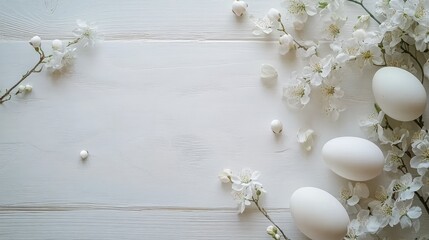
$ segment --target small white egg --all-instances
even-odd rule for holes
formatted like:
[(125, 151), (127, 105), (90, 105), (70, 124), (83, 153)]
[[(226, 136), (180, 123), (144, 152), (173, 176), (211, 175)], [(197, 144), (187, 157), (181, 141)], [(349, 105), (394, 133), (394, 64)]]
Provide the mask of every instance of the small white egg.
[(88, 158), (89, 154), (87, 150), (83, 150), (80, 152), (80, 156), (82, 160), (84, 160)]
[(336, 198), (324, 190), (312, 187), (303, 187), (296, 190), (292, 195), (290, 201), (290, 210), (295, 223), (301, 232), (311, 239), (318, 240), (342, 240), (346, 234), (348, 225), (350, 220), (346, 210)]
[(411, 121), (422, 115), (426, 107), (427, 94), (423, 85), (413, 74), (403, 69), (395, 67), (383, 67), (376, 72), (373, 78), (372, 88), (376, 103), (389, 117), (401, 121)]
[(378, 146), (372, 142), (362, 138), (354, 137), (340, 137), (329, 140), (322, 148), (322, 158), (331, 170), (340, 176), (353, 181), (366, 181), (374, 178), (382, 173), (384, 165), (384, 157), (382, 152)]
[(276, 120), (278, 119), (274, 120), (271, 123), (271, 130), (276, 134), (277, 134), (281, 133), (283, 129), (283, 125), (280, 120)]

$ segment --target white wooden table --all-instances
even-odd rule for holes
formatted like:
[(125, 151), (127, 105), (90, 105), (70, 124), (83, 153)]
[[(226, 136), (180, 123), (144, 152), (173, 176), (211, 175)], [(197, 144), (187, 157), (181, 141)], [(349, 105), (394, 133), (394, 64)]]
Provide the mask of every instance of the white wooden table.
[[(238, 216), (227, 186), (222, 186), (217, 178), (218, 172), (226, 167), (236, 170), (247, 167), (263, 172), (261, 180), (268, 192), (263, 203), (292, 239), (307, 239), (294, 227), (289, 210), (289, 197), (294, 190), (303, 186), (319, 187), (336, 196), (346, 181), (332, 173), (321, 160), (320, 151), (324, 143), (333, 137), (349, 135), (363, 136), (357, 121), (372, 112), (373, 97), (370, 88), (371, 71), (344, 77), (346, 111), (336, 123), (325, 117), (316, 102), (301, 112), (291, 111), (282, 100), (282, 86), (288, 82), (292, 70), (300, 69), (302, 62), (278, 54), (276, 38), (253, 37), (249, 20), (236, 18), (231, 12), (231, 0), (90, 1), (30, 0), (9, 1), (0, 0), (0, 89), (11, 86), (38, 58), (26, 41), (37, 34), (45, 40), (72, 38), (71, 32), (77, 18), (96, 22), (105, 40), (95, 48), (80, 52), (73, 68), (60, 76), (44, 72), (32, 75), (27, 81), (35, 88), (30, 95), (16, 97), (0, 107), (0, 239), (269, 239), (265, 232), (268, 222), (254, 208)], [(314, 150), (307, 155), (294, 139), (298, 128), (313, 128), (317, 135)], [(263, 85), (258, 77), (262, 63), (272, 64), (279, 72), (278, 84), (270, 88)], [(271, 7), (281, 8), (279, 1), (249, 0), (249, 9), (255, 16), (262, 16)], [(284, 123), (285, 133), (277, 139), (269, 128), (270, 121), (277, 118)], [(347, 5), (351, 16), (364, 13), (357, 6)], [(82, 162), (78, 154), (84, 148), (90, 152), (90, 158)], [(422, 232), (429, 232), (427, 216), (422, 223)], [(306, 31), (301, 37), (315, 37), (319, 33)], [(409, 231), (396, 234), (410, 240)], [(374, 188), (381, 179), (370, 182)]]

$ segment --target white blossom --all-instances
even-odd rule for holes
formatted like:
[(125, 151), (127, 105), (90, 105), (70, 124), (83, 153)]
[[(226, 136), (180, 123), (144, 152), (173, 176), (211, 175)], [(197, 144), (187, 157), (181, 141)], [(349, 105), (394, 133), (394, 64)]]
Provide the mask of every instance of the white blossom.
[(343, 6), (344, 0), (320, 0), (322, 1), (318, 1), (318, 7), (320, 10), (320, 15), (323, 16), (329, 15), (337, 12)]
[(429, 78), (429, 58), (424, 65), (423, 67), (424, 71), (424, 75), (428, 80)]
[(260, 175), (260, 172), (256, 171), (252, 171), (251, 169), (247, 168), (243, 169), (242, 170), (238, 176), (232, 175), (231, 177), (232, 185), (232, 189), (236, 191), (241, 191), (244, 189), (249, 188), (250, 193), (252, 193), (252, 189), (256, 189), (256, 186), (261, 186), (261, 184), (257, 180)]
[(304, 23), (308, 20), (308, 16), (314, 16), (317, 12), (317, 10), (314, 2), (309, 0), (286, 0), (285, 2), (286, 6), (285, 6), (289, 13), (293, 15), (298, 21)]
[(89, 24), (86, 22), (81, 20), (77, 20), (76, 22), (78, 26), (73, 31), (74, 35), (79, 39), (80, 44), (84, 45), (82, 46), (84, 47), (89, 46), (87, 45), (94, 46), (101, 38), (99, 34), (98, 35), (97, 27), (93, 24)]
[(54, 50), (51, 57), (50, 57), (45, 65), (48, 69), (52, 69), (54, 71), (60, 70), (64, 68), (73, 64), (75, 58), (75, 54), (76, 48), (72, 47), (66, 47), (63, 52), (61, 51)]
[(390, 3), (390, 7), (395, 11), (393, 15), (394, 16), (391, 16), (390, 20), (394, 26), (398, 26), (400, 28), (405, 31), (406, 30), (410, 27), (413, 22), (413, 20), (411, 16), (415, 14), (408, 15), (407, 12), (410, 13), (410, 5), (412, 5), (408, 2), (410, 1), (404, 2), (404, 0), (391, 0)]
[(257, 35), (265, 34), (267, 35), (271, 33), (272, 32), (273, 22), (266, 16), (262, 17), (264, 18), (257, 18), (251, 17), (252, 22), (253, 21), (255, 28), (253, 31), (253, 34), (259, 36)]
[(416, 206), (411, 207), (412, 205), (412, 200), (408, 200), (406, 201), (396, 201), (394, 205), (393, 212), (392, 214), (394, 218), (394, 223), (395, 225), (399, 223), (402, 229), (411, 227), (413, 226), (416, 232), (420, 229), (420, 224), (418, 218), (422, 215), (422, 211), (420, 207)]
[(237, 16), (243, 16), (246, 12), (248, 5), (247, 3), (241, 0), (235, 0), (232, 5), (232, 12)]
[(422, 175), (428, 170), (429, 166), (429, 141), (425, 140), (424, 140), (420, 142), (421, 143), (415, 145), (412, 149), (412, 150), (415, 155), (410, 161), (410, 166), (413, 168), (417, 169), (419, 174)]
[(302, 130), (304, 129), (299, 129), (297, 135), (297, 139), (298, 143), (300, 143), (306, 151), (310, 151), (312, 148), (313, 143), (314, 139), (314, 130), (312, 129)]
[[(415, 46), (418, 51), (423, 52), (428, 49), (429, 39), (429, 32), (428, 30), (429, 26), (428, 26), (419, 25), (415, 27), (413, 32), (410, 33), (410, 35), (414, 38), (415, 42)], [(428, 17), (429, 19), (429, 14)]]
[(35, 48), (39, 48), (41, 45), (41, 38), (39, 36), (35, 36), (31, 38), (29, 42), (31, 46), (32, 45)]
[(56, 39), (52, 41), (52, 49), (55, 51), (62, 51), (63, 45), (63, 44), (61, 40)]
[[(283, 98), (286, 99), (289, 106), (295, 108), (300, 109), (304, 107), (309, 103), (310, 99), (311, 88), (309, 83), (310, 82), (304, 79), (297, 79), (298, 82), (295, 84), (290, 84), (284, 87), (283, 90)], [(293, 73), (294, 76), (297, 73)]]
[(329, 20), (325, 23), (326, 27), (323, 30), (322, 35), (323, 35), (325, 39), (332, 40), (338, 37), (341, 32), (340, 30), (344, 25), (347, 20), (347, 18), (333, 17), (333, 16), (329, 18)]
[(367, 119), (363, 120), (362, 119), (359, 123), (360, 127), (368, 138), (373, 141), (378, 140), (378, 133), (377, 133), (380, 123), (381, 125), (384, 118), (384, 114), (385, 115), (383, 111), (380, 111), (378, 114), (376, 113), (371, 114)]
[(384, 170), (388, 172), (392, 172), (394, 173), (398, 172), (398, 168), (403, 166), (402, 159), (402, 158), (404, 155), (404, 151), (398, 148), (394, 147), (392, 147), (392, 149), (388, 151), (386, 155), (385, 160)]
[(402, 201), (405, 200), (412, 199), (414, 196), (414, 192), (419, 190), (422, 186), (422, 182), (421, 177), (417, 177), (413, 179), (411, 174), (407, 173), (402, 176), (398, 179), (394, 179), (389, 186), (388, 190), (394, 193), (398, 193), (398, 200)]
[(366, 14), (367, 15), (362, 15), (358, 17), (358, 19), (353, 28), (356, 29), (354, 30), (360, 29), (364, 30), (368, 28), (370, 21), (370, 15)]
[(412, 137), (411, 140), (411, 147), (414, 148), (421, 143), (429, 141), (429, 136), (426, 130), (422, 129), (420, 129), (420, 131), (415, 132)]
[(243, 213), (245, 209), (245, 207), (251, 205), (252, 192), (250, 187), (247, 187), (240, 190), (239, 191), (233, 190), (231, 193), (234, 199), (238, 205), (238, 209), (239, 213)]
[(309, 65), (304, 67), (303, 70), (303, 75), (304, 77), (309, 79), (311, 84), (315, 86), (319, 86), (322, 82), (322, 80), (328, 76), (331, 71), (332, 67), (332, 57), (333, 56), (329, 55), (323, 58), (321, 58), (315, 55), (311, 56), (311, 57), (309, 61)]
[(346, 187), (341, 190), (340, 199), (341, 201), (349, 206), (355, 206), (359, 202), (361, 198), (368, 198), (369, 196), (369, 190), (366, 184), (364, 183), (356, 183), (354, 187), (351, 182), (349, 182), (347, 187)]
[(409, 136), (409, 131), (406, 129), (398, 127), (394, 128), (393, 130), (389, 129), (385, 129), (383, 128), (379, 125), (377, 130), (380, 142), (383, 144), (389, 144), (392, 146), (397, 144), (401, 144), (401, 149), (405, 151), (406, 151), (408, 146), (407, 139)]
[(365, 66), (372, 64), (380, 65), (384, 63), (384, 61), (382, 55), (383, 55), (381, 50), (377, 45), (373, 44), (362, 44), (359, 50), (359, 54), (357, 58), (358, 65), (362, 67)]

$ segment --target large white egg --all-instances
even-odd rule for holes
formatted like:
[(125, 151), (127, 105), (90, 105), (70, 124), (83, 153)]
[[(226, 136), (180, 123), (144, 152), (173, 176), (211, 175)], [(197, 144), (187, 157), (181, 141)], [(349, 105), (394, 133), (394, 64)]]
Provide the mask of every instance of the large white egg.
[(411, 73), (403, 69), (395, 67), (385, 67), (378, 70), (373, 77), (372, 88), (375, 99), (376, 102), (383, 111), (391, 118), (401, 121), (411, 121), (422, 115), (426, 106), (427, 95), (425, 89), (419, 80)]
[(372, 142), (362, 138), (354, 137), (339, 137), (330, 140), (322, 147), (322, 157), (331, 170), (340, 176), (353, 181), (366, 181), (374, 178), (380, 174), (383, 170), (384, 164), (384, 157), (382, 152), (379, 147)]
[(333, 196), (324, 190), (312, 187), (304, 187), (296, 190), (292, 195), (290, 201), (290, 208), (292, 216), (296, 225), (301, 232), (311, 239), (316, 240), (338, 240), (343, 239), (347, 232), (347, 228), (350, 221), (347, 212), (340, 202)]

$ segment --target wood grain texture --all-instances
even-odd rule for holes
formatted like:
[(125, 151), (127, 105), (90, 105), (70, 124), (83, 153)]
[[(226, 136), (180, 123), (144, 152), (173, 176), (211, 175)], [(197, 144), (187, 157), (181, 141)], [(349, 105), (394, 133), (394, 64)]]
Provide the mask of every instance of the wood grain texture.
[[(290, 81), (291, 71), (302, 69), (303, 63), (292, 56), (279, 56), (275, 37), (256, 37), (251, 35), (251, 25), (248, 19), (239, 20), (230, 12), (231, 0), (183, 1), (60, 1), (50, 0), (28, 1), (0, 1), (0, 89), (6, 89), (38, 59), (26, 41), (36, 33), (44, 39), (70, 39), (75, 20), (79, 18), (97, 22), (106, 40), (94, 49), (86, 49), (78, 53), (74, 66), (59, 75), (45, 72), (32, 75), (27, 82), (35, 88), (31, 94), (16, 97), (0, 108), (0, 239), (269, 239), (264, 230), (269, 223), (254, 209), (240, 216), (236, 214), (228, 186), (220, 184), (216, 174), (223, 168), (228, 167), (237, 170), (248, 167), (262, 171), (261, 179), (268, 192), (263, 203), (294, 240), (305, 239), (293, 225), (289, 210), (289, 197), (295, 189), (304, 186), (320, 187), (336, 196), (346, 181), (332, 173), (321, 160), (320, 151), (326, 140), (343, 135), (363, 136), (357, 122), (373, 111), (373, 102), (370, 80), (375, 68), (361, 73), (354, 65), (342, 75), (347, 110), (336, 123), (324, 116), (319, 102), (314, 102), (302, 111), (292, 111), (282, 100), (282, 87)], [(317, 133), (314, 149), (309, 153), (304, 152), (294, 138), (299, 128), (313, 128)], [(278, 82), (273, 86), (265, 86), (258, 77), (262, 63), (272, 64), (279, 72)], [(279, 1), (263, 1), (249, 0), (249, 11), (260, 17), (271, 7), (279, 7)], [(286, 129), (282, 136), (275, 137), (268, 126), (274, 118), (282, 120)], [(91, 154), (87, 161), (80, 161), (79, 153), (84, 148)], [(395, 229), (391, 236), (413, 236), (409, 231), (399, 232)], [(429, 221), (425, 216), (421, 232), (429, 233)], [(371, 189), (386, 179), (379, 178), (370, 182)], [(349, 6), (350, 17), (363, 12)], [(314, 32), (308, 31), (299, 35), (314, 37)], [(49, 50), (49, 40), (42, 43)], [(313, 30), (321, 26), (314, 22)]]
[[(36, 1), (22, 0), (11, 1), (3, 0), (0, 3), (0, 40), (17, 40), (26, 41), (36, 34), (45, 39), (57, 39), (72, 38), (71, 32), (74, 28), (76, 19), (81, 19), (97, 23), (101, 32), (107, 40), (161, 39), (165, 40), (180, 39), (197, 40), (201, 41), (208, 40), (278, 40), (274, 37), (252, 36), (252, 24), (248, 17), (238, 18), (231, 12), (231, 0), (207, 0), (203, 1), (189, 0), (182, 1), (170, 0), (155, 1), (145, 0), (129, 0), (125, 2), (112, 0), (83, 1), (49, 0), (40, 0)], [(249, 0), (249, 15), (262, 18), (271, 7), (279, 8), (285, 14), (286, 10), (279, 5), (281, 1), (273, 0)], [(314, 30), (321, 34), (320, 23), (316, 21), (310, 21), (311, 33), (302, 33), (314, 39)], [(358, 7), (351, 7), (348, 9), (350, 16), (364, 13)], [(289, 18), (284, 14), (284, 20), (290, 30), (292, 30)], [(351, 28), (351, 22), (345, 26)]]

